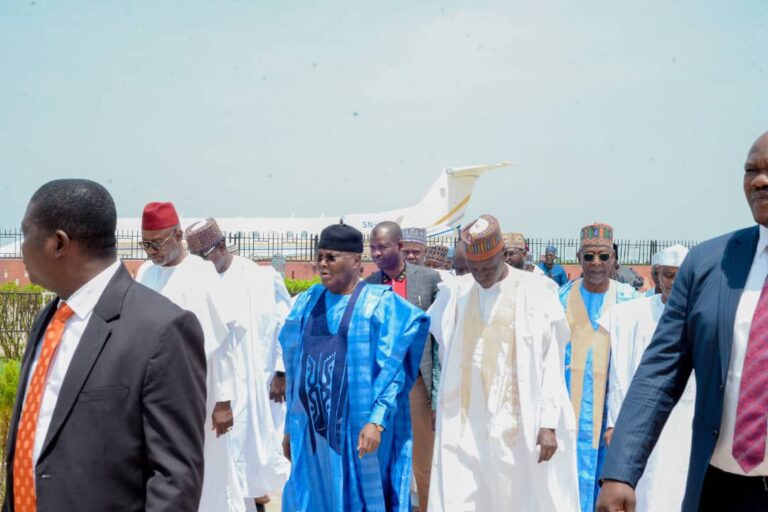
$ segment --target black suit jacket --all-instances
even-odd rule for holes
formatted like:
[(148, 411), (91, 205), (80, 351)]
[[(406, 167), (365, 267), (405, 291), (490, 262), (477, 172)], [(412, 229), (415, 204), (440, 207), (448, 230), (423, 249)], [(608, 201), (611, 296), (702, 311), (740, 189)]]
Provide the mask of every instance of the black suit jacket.
[[(407, 301), (425, 311), (433, 304), (438, 291), (438, 285), (441, 281), (440, 274), (436, 271), (426, 267), (415, 265), (405, 262), (405, 269), (407, 285)], [(434, 396), (433, 387), (437, 387), (439, 380), (439, 361), (434, 361), (433, 358), (437, 351), (433, 349), (434, 340), (430, 337), (430, 342), (426, 343), (420, 366), (420, 371), (430, 397)], [(382, 271), (378, 270), (365, 279), (368, 284), (383, 284), (384, 276)]]
[(623, 481), (635, 487), (644, 470), (647, 460), (671, 411), (683, 392), (691, 372), (695, 370), (696, 396), (691, 453), (683, 511), (698, 511), (705, 475), (718, 439), (723, 409), (725, 385), (729, 366), (737, 308), (751, 268), (759, 237), (759, 229), (755, 226), (704, 242), (690, 251), (678, 273), (671, 294), (653, 337), (634, 376), (621, 409), (602, 473), (602, 478)]
[[(157, 293), (135, 282), (121, 265), (95, 307), (65, 376), (43, 447), (35, 468), (38, 512), (127, 511), (197, 511), (202, 486), (206, 382), (206, 366), (202, 329), (194, 315), (179, 308)], [(35, 349), (56, 308), (55, 299), (36, 317), (22, 362), (20, 381), (6, 447), (6, 495), (2, 511), (13, 512), (13, 461), (16, 436), (24, 394)]]

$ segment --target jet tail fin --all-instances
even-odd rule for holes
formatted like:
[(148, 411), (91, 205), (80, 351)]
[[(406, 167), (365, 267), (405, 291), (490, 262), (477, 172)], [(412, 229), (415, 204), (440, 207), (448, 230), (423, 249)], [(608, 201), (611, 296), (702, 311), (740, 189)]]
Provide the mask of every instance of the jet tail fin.
[(466, 167), (445, 169), (421, 201), (410, 209), (408, 217), (409, 225), (422, 225), (426, 226), (430, 235), (434, 236), (439, 233), (444, 233), (460, 226), (465, 212), (478, 179), (483, 175), (494, 170), (512, 166), (511, 162), (503, 161), (499, 163)]

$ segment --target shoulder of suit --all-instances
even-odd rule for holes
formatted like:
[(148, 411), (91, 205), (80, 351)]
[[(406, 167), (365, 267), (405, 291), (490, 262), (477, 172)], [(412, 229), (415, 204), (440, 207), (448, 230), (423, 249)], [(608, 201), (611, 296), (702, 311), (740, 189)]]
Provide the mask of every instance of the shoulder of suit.
[[(751, 227), (742, 229), (727, 233), (700, 243), (691, 248), (683, 264), (683, 268), (687, 268), (693, 275), (705, 276), (721, 267), (727, 248), (732, 245), (743, 247), (747, 244), (754, 243), (756, 246), (759, 235), (759, 230), (757, 225)], [(750, 261), (754, 254), (749, 254)]]
[(697, 256), (711, 255), (715, 254), (720, 255), (732, 241), (748, 241), (753, 237), (756, 239), (759, 235), (759, 231), (757, 226), (754, 226), (727, 233), (700, 243), (693, 247), (690, 251), (688, 258), (692, 255)]
[(430, 278), (436, 281), (440, 281), (441, 279), (440, 274), (434, 269), (424, 266), (418, 265), (414, 265), (406, 262), (406, 273), (410, 273), (412, 274), (417, 273), (422, 278)]
[(381, 270), (377, 270), (364, 279), (365, 282), (369, 284), (381, 284), (382, 278), (382, 272)]

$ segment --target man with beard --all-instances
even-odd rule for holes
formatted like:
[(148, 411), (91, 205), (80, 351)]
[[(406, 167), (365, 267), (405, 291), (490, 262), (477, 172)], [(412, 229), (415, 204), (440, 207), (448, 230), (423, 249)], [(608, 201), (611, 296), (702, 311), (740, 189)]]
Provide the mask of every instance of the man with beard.
[(560, 297), (570, 329), (571, 338), (565, 349), (565, 376), (578, 427), (578, 454), (579, 492), (582, 512), (592, 512), (597, 495), (597, 481), (605, 451), (604, 435), (606, 415), (606, 397), (610, 351), (610, 337), (608, 331), (600, 326), (599, 319), (617, 304), (637, 297), (637, 292), (630, 286), (609, 279), (617, 262), (613, 246), (613, 229), (610, 225), (596, 223), (582, 228), (578, 256), (582, 269), (582, 278), (568, 283), (560, 289)]
[(199, 510), (203, 512), (237, 509), (241, 504), (239, 497), (227, 494), (227, 481), (235, 475), (227, 453), (227, 443), (221, 437), (229, 432), (233, 424), (231, 402), (235, 395), (234, 355), (231, 329), (235, 321), (227, 316), (230, 311), (227, 298), (223, 292), (221, 281), (213, 265), (197, 256), (187, 254), (183, 244), (183, 236), (178, 215), (172, 203), (166, 202), (151, 202), (145, 206), (142, 216), (142, 246), (150, 259), (139, 268), (136, 279), (140, 283), (158, 292), (180, 307), (195, 314), (203, 329), (207, 364), (207, 399), (206, 410), (212, 421), (212, 428), (206, 428), (204, 460), (205, 464), (202, 495)]

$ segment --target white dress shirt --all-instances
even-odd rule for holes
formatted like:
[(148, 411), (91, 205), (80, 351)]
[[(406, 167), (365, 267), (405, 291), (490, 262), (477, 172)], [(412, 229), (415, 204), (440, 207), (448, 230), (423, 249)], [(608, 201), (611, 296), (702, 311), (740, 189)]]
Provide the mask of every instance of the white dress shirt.
[[(740, 299), (735, 319), (731, 356), (725, 387), (722, 417), (718, 440), (711, 461), (712, 465), (724, 471), (740, 475), (746, 475), (732, 454), (733, 442), (742, 371), (746, 354), (751, 325), (763, 285), (768, 275), (768, 254), (766, 250), (768, 243), (768, 229), (760, 225), (759, 230), (759, 240), (747, 281)], [(766, 457), (761, 464), (751, 471), (747, 476), (768, 476), (768, 449)]]
[[(32, 463), (36, 464), (43, 446), (64, 379), (80, 340), (98, 301), (121, 264), (120, 259), (116, 261), (84, 285), (64, 301), (72, 309), (73, 314), (66, 323), (61, 340), (53, 356), (49, 367), (42, 398), (36, 429)], [(38, 362), (43, 344), (42, 338), (45, 334), (44, 330), (41, 337), (37, 344), (36, 350), (27, 381), (27, 391)], [(57, 308), (62, 304), (60, 299)]]

